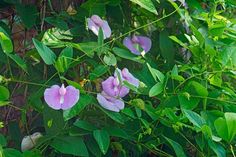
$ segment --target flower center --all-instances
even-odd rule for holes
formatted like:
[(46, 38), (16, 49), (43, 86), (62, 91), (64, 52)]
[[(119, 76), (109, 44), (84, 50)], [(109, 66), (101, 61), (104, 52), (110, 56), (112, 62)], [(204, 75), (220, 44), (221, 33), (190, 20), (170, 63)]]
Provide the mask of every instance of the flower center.
[(133, 39), (131, 39), (134, 45), (135, 44), (139, 44), (138, 36), (137, 38), (134, 34), (132, 38)]
[(119, 80), (117, 76), (113, 81), (113, 85), (117, 87), (118, 85), (119, 87)]
[(63, 83), (60, 89), (59, 88), (60, 100), (60, 104), (63, 104), (64, 102), (64, 97), (66, 93), (66, 89)]

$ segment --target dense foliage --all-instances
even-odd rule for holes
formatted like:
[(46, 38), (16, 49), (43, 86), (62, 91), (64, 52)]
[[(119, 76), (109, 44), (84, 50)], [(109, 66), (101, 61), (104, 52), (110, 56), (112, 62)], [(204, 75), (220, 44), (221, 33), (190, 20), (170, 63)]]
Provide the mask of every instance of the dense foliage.
[[(51, 0), (34, 3), (21, 2), (10, 0), (1, 0), (0, 5), (0, 99), (1, 113), (0, 156), (9, 157), (16, 157), (97, 156), (175, 156), (179, 157), (192, 156), (235, 156), (236, 150), (236, 45), (236, 0), (100, 0), (88, 0), (81, 3), (70, 1), (63, 1), (59, 4)], [(103, 82), (108, 79), (112, 80), (115, 87), (113, 92), (123, 91), (115, 95), (107, 89), (109, 82)], [(135, 42), (138, 51), (134, 53), (132, 47), (128, 42)], [(53, 98), (53, 92), (61, 93), (57, 100)], [(97, 31), (95, 26), (90, 24), (89, 20), (100, 26)], [(23, 142), (28, 142), (27, 146), (22, 147)], [(136, 83), (131, 82), (129, 78), (134, 79)], [(66, 92), (72, 94), (66, 96)]]

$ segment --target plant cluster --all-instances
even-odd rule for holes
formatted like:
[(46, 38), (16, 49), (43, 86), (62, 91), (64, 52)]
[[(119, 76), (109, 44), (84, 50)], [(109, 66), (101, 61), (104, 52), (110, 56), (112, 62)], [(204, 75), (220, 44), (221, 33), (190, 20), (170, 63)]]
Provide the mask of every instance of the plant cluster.
[(230, 156), (235, 157), (236, 149), (236, 33), (236, 0), (93, 0), (81, 1), (82, 3), (71, 1), (63, 5), (50, 0), (34, 3), (3, 0), (0, 4), (0, 66), (0, 102), (1, 112), (0, 157), (18, 157), (97, 156), (169, 156), (185, 157), (190, 156), (204, 157), (211, 156), (223, 157)]

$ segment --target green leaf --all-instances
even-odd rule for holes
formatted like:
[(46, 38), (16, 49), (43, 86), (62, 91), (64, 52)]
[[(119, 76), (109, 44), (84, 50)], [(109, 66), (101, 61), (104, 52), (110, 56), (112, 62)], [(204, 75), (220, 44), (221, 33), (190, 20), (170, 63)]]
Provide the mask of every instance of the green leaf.
[(98, 51), (98, 43), (96, 42), (88, 42), (84, 43), (73, 43), (70, 45), (77, 49), (83, 52), (88, 56), (92, 58), (94, 56), (94, 52), (97, 51)]
[(159, 43), (162, 57), (166, 60), (167, 60), (168, 65), (169, 64), (173, 64), (175, 53), (174, 47), (172, 42), (169, 38), (168, 36), (169, 36), (168, 32), (167, 31), (164, 31), (160, 32), (159, 40), (161, 42)]
[(188, 118), (191, 123), (193, 123), (193, 125), (199, 128), (200, 128), (205, 124), (206, 124), (205, 120), (199, 115), (196, 113), (190, 110), (188, 110), (184, 109), (183, 112), (184, 112), (186, 117)]
[(121, 128), (108, 126), (108, 127), (103, 128), (108, 132), (110, 136), (118, 137), (126, 139), (128, 139), (128, 134), (122, 129)]
[(158, 14), (154, 5), (152, 1), (153, 0), (131, 0), (129, 1), (133, 1), (132, 2), (137, 4), (143, 8), (157, 15), (158, 15)]
[(218, 21), (213, 24), (209, 26), (209, 34), (211, 34), (213, 36), (220, 36), (218, 37), (222, 36), (226, 27), (226, 21), (225, 23), (222, 19), (222, 21)]
[(99, 106), (100, 109), (107, 115), (112, 119), (117, 122), (121, 124), (124, 124), (124, 120), (121, 114), (117, 112), (114, 112), (106, 110)]
[(235, 6), (236, 6), (236, 1), (232, 0), (226, 0), (226, 2), (231, 4)]
[[(11, 103), (10, 101), (0, 101), (0, 107), (5, 106)], [(1, 94), (0, 93), (0, 95), (1, 95)]]
[(163, 83), (157, 82), (159, 83), (157, 83), (150, 89), (149, 93), (149, 97), (151, 97), (155, 96), (159, 94), (164, 90), (164, 86)]
[(108, 67), (103, 65), (99, 65), (90, 73), (89, 78), (90, 76), (90, 80), (94, 80), (99, 77), (106, 73), (108, 71)]
[(218, 73), (214, 74), (210, 74), (208, 78), (208, 79), (210, 83), (211, 84), (218, 87), (221, 87), (222, 83), (222, 73)]
[(152, 76), (157, 83), (158, 79), (160, 82), (163, 82), (165, 77), (165, 75), (161, 72), (158, 70), (153, 68), (147, 63), (148, 68), (150, 72), (152, 75)]
[(102, 54), (103, 49), (104, 37), (103, 31), (100, 27), (99, 29), (98, 36), (98, 43), (99, 51), (98, 49), (99, 54)]
[(42, 157), (41, 152), (38, 150), (32, 150), (30, 151), (28, 150), (23, 152), (23, 157)]
[(123, 113), (131, 118), (135, 119), (136, 117), (133, 111), (129, 108), (125, 108), (122, 110), (122, 114)]
[(45, 106), (43, 112), (44, 129), (45, 128), (47, 134), (50, 135), (54, 135), (60, 132), (61, 132), (64, 127), (65, 124), (62, 114), (63, 113), (58, 110), (51, 109), (51, 108), (46, 105)]
[(86, 121), (82, 120), (78, 120), (80, 119), (76, 120), (76, 122), (74, 122), (74, 125), (77, 127), (84, 129), (84, 130), (93, 131), (97, 129), (94, 125)]
[(0, 86), (0, 101), (8, 100), (10, 96), (10, 92), (9, 91), (6, 87), (2, 86)]
[(223, 139), (227, 141), (231, 140), (229, 139), (228, 130), (227, 126), (226, 121), (224, 118), (220, 117), (219, 118), (215, 120), (214, 125), (216, 129), (218, 135)]
[(3, 147), (5, 147), (7, 144), (6, 138), (1, 134), (0, 135), (0, 145)]
[(46, 22), (62, 30), (68, 30), (69, 29), (67, 23), (63, 20), (64, 19), (57, 16), (56, 17), (54, 16), (52, 17), (46, 17), (45, 20)]
[(235, 54), (236, 50), (236, 46), (227, 46), (220, 54), (221, 58), (220, 62), (221, 62), (223, 66), (229, 65), (227, 66), (236, 66), (236, 52)]
[(74, 117), (80, 113), (87, 105), (91, 104), (94, 98), (92, 96), (88, 95), (80, 95), (80, 98), (76, 105), (69, 109), (64, 111), (63, 114), (64, 119), (67, 120), (68, 120)]
[(50, 65), (55, 63), (56, 56), (52, 50), (42, 43), (36, 39), (33, 38), (32, 40), (33, 40), (34, 45), (38, 52), (41, 57), (47, 65)]
[(128, 51), (128, 50), (115, 47), (112, 49), (115, 54), (120, 57), (123, 58), (134, 61), (140, 63), (144, 63), (144, 61), (141, 56), (139, 56), (135, 55)]
[(70, 65), (71, 62), (73, 58), (72, 59), (73, 55), (73, 49), (71, 47), (67, 47), (63, 49), (55, 64), (55, 66), (59, 72), (63, 73), (64, 72), (69, 69)]
[(116, 55), (111, 54), (113, 53), (109, 53), (105, 55), (103, 59), (103, 60), (107, 65), (111, 66), (115, 66), (117, 64), (117, 60), (115, 56)]
[(57, 28), (52, 28), (47, 30), (44, 34), (42, 38), (41, 42), (47, 45), (48, 46), (52, 46), (54, 48), (59, 48), (67, 46), (70, 47), (70, 44), (72, 43), (68, 42), (68, 43), (64, 41), (72, 40), (73, 38), (72, 34), (68, 29), (67, 31), (65, 30), (60, 29), (56, 27)]
[(60, 137), (56, 137), (50, 145), (55, 149), (60, 152), (64, 154), (67, 154), (77, 156), (83, 156), (88, 157), (89, 155), (85, 144), (81, 137), (62, 136)]
[(109, 147), (110, 142), (110, 138), (109, 135), (106, 130), (95, 130), (94, 132), (93, 130), (93, 135), (96, 141), (97, 142), (102, 153), (105, 155)]
[(175, 36), (170, 36), (168, 37), (177, 43), (181, 46), (187, 49), (188, 49), (187, 45), (180, 40)]
[(98, 145), (94, 138), (92, 136), (88, 136), (85, 141), (86, 144), (89, 150), (93, 155), (97, 157), (101, 157), (102, 155), (102, 154)]
[(30, 28), (34, 26), (35, 25), (38, 14), (37, 8), (36, 5), (26, 4), (28, 5), (25, 5), (20, 3), (16, 5), (16, 10), (22, 21), (24, 25), (28, 28)]
[[(192, 109), (196, 108), (200, 101), (202, 99), (205, 100), (208, 95), (208, 91), (207, 90), (204, 86), (199, 83), (195, 81), (190, 81), (184, 88), (183, 93), (178, 95), (178, 97), (180, 104), (181, 108), (186, 109)], [(200, 99), (201, 98), (198, 97), (203, 97)]]
[(21, 57), (16, 54), (7, 54), (7, 56), (9, 56), (21, 69), (22, 67), (22, 71), (23, 70), (27, 73), (28, 73), (27, 66), (25, 62)]
[(218, 157), (226, 157), (226, 152), (224, 148), (225, 147), (223, 147), (218, 143), (211, 141), (213, 140), (208, 140), (208, 146), (214, 151), (217, 156)]
[(225, 115), (226, 122), (228, 130), (228, 133), (229, 141), (232, 141), (234, 138), (236, 134), (236, 113), (231, 112), (227, 112), (223, 115)]
[(87, 10), (89, 15), (99, 15), (101, 17), (105, 16), (106, 12), (106, 10), (105, 3), (99, 1), (89, 0), (87, 1), (83, 3), (82, 2), (81, 8), (83, 8)]
[(173, 148), (175, 152), (177, 157), (186, 157), (185, 153), (181, 145), (178, 143), (174, 141), (173, 140), (166, 137), (164, 137), (172, 147)]
[(0, 26), (0, 43), (2, 47), (4, 53), (11, 53), (13, 50), (13, 45), (11, 40), (3, 31), (2, 33), (2, 29)]
[(11, 148), (7, 148), (3, 150), (4, 157), (22, 157), (21, 151), (20, 153), (18, 150)]
[(191, 24), (190, 27), (193, 32), (193, 33), (198, 41), (200, 45), (201, 48), (204, 44), (205, 42), (205, 39), (201, 33), (196, 27), (195, 29), (195, 26)]

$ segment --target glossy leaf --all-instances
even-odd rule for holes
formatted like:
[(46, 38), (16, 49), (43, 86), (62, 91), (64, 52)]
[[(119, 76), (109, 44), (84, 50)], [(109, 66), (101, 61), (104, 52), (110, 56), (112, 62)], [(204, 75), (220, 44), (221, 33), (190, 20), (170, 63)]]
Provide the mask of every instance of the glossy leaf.
[(87, 56), (92, 57), (94, 56), (94, 52), (97, 51), (98, 51), (98, 43), (96, 42), (89, 42), (85, 43), (76, 43), (76, 44), (74, 43), (70, 45), (77, 49), (85, 53)]
[(0, 101), (8, 100), (10, 96), (10, 92), (9, 91), (6, 87), (2, 86), (0, 86)]
[(139, 63), (143, 63), (145, 61), (140, 57), (142, 56), (137, 56), (128, 51), (128, 50), (115, 47), (112, 49), (115, 54), (120, 57), (126, 59), (134, 61)]
[(85, 130), (92, 131), (96, 130), (97, 128), (92, 124), (86, 121), (82, 120), (78, 120), (80, 119), (76, 120), (76, 122), (74, 124), (75, 126), (81, 128)]
[(50, 65), (55, 63), (56, 56), (52, 50), (42, 43), (36, 39), (33, 38), (33, 42), (35, 47), (37, 50), (39, 54), (43, 60), (47, 65)]
[(94, 80), (104, 74), (108, 71), (108, 67), (103, 65), (99, 65), (96, 67), (95, 68), (90, 74), (90, 79), (93, 80)]
[(93, 135), (96, 141), (97, 142), (102, 153), (105, 155), (108, 150), (110, 143), (110, 139), (109, 135), (106, 130), (95, 130), (94, 132), (93, 130)]
[(165, 137), (164, 137), (172, 147), (173, 148), (175, 152), (177, 157), (186, 157), (185, 153), (181, 145), (178, 143), (169, 138)]
[(184, 109), (185, 110), (183, 110), (186, 116), (189, 120), (192, 124), (193, 122), (193, 125), (199, 128), (201, 128), (206, 122), (205, 121), (201, 116), (194, 112), (193, 111)]
[(56, 67), (58, 71), (63, 73), (64, 72), (70, 67), (70, 63), (72, 62), (73, 58), (72, 59), (73, 55), (73, 49), (71, 47), (67, 47), (63, 49), (55, 64), (55, 68)]
[(164, 89), (163, 83), (159, 83), (161, 82), (157, 83), (151, 88), (149, 92), (149, 96), (152, 97), (157, 95), (161, 93)]
[(139, 6), (157, 15), (158, 14), (156, 10), (155, 6), (152, 1), (153, 0), (129, 0), (132, 1), (134, 3), (138, 4)]
[(64, 154), (67, 154), (77, 156), (82, 156), (87, 157), (89, 156), (88, 151), (84, 142), (81, 137), (61, 136), (60, 137), (56, 137), (50, 145), (55, 149), (60, 152)]
[(11, 53), (13, 50), (13, 45), (11, 40), (3, 31), (2, 33), (0, 28), (0, 43), (3, 50), (3, 52), (7, 53)]

